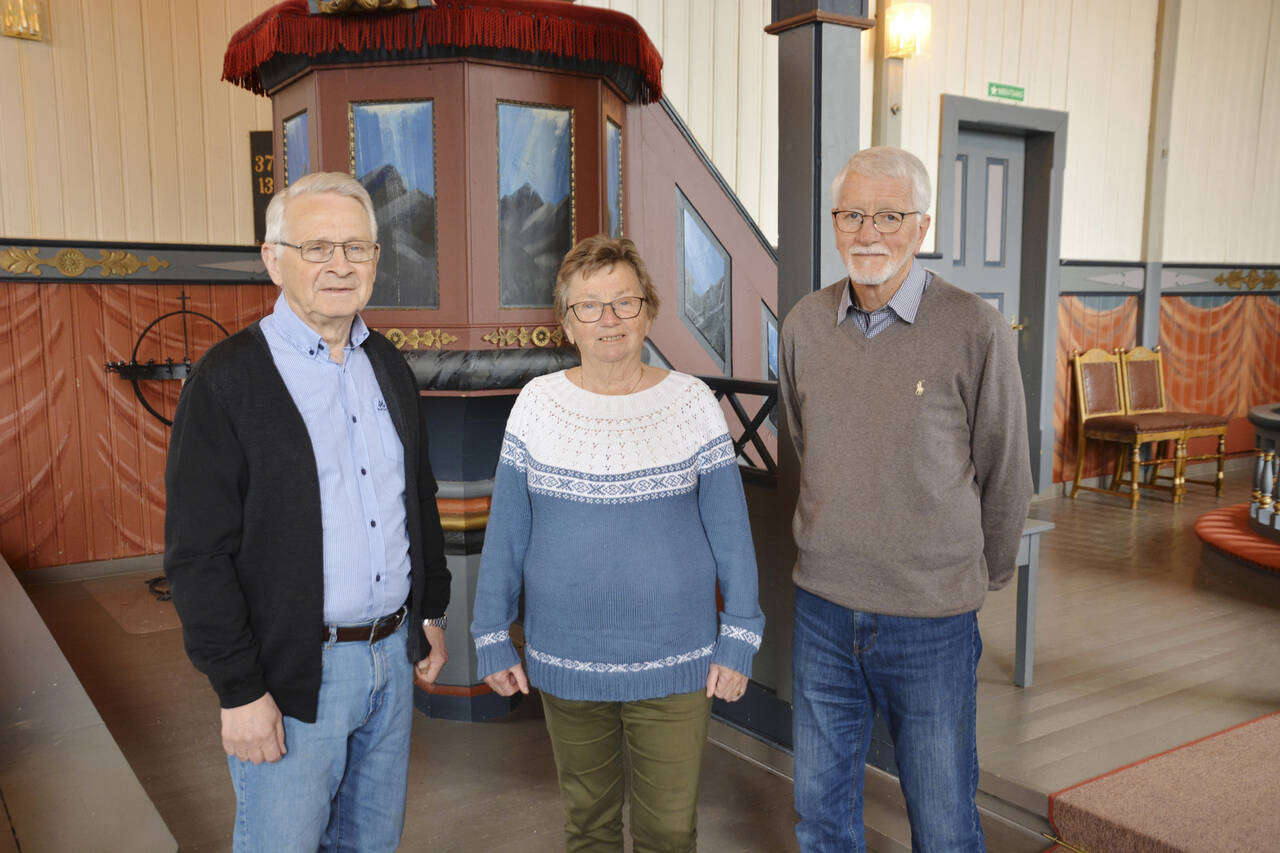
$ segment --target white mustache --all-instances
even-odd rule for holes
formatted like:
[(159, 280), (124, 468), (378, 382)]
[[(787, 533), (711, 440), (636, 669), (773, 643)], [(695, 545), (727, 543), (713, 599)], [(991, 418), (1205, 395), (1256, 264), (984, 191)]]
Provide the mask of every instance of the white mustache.
[(887, 256), (891, 254), (886, 247), (853, 247), (849, 250), (851, 255), (882, 255)]

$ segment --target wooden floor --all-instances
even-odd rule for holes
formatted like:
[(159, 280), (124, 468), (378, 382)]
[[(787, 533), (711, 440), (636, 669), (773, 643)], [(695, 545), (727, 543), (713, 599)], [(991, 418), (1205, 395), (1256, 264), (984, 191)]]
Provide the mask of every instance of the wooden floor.
[(989, 597), (980, 617), (985, 649), (979, 672), (979, 751), (983, 790), (1006, 797), (1037, 813), (1046, 814), (1046, 794), (1280, 708), (1280, 576), (1204, 558), (1192, 525), (1210, 508), (1247, 501), (1252, 472), (1239, 469), (1231, 473), (1221, 500), (1207, 487), (1191, 486), (1184, 502), (1176, 506), (1157, 491), (1130, 511), (1124, 499), (1083, 491), (1075, 501), (1060, 498), (1034, 503), (1031, 515), (1053, 521), (1057, 527), (1043, 537), (1034, 682), (1029, 689), (1012, 686), (1015, 598), (1012, 587)]
[[(1032, 830), (1003, 833), (988, 820), (988, 839), (992, 850), (1044, 849), (1027, 841), (1044, 823), (1049, 792), (1280, 708), (1280, 577), (1204, 561), (1191, 525), (1206, 509), (1246, 500), (1250, 471), (1232, 471), (1222, 500), (1194, 485), (1180, 507), (1156, 492), (1133, 512), (1124, 500), (1097, 494), (1037, 501), (1031, 514), (1057, 524), (1042, 542), (1037, 648), (1033, 687), (1012, 686), (1015, 595), (1012, 588), (990, 596), (980, 617), (985, 647), (979, 673), (980, 800), (985, 809)], [(177, 629), (129, 635), (79, 581), (29, 587), (28, 592), (183, 851), (228, 851), (234, 806), (218, 736), (216, 703), (206, 681), (186, 663)], [(502, 723), (467, 724), (416, 717), (404, 850), (476, 852), (561, 850), (561, 815), (550, 752), (537, 701), (529, 701)], [(713, 746), (706, 754), (700, 810), (700, 850), (778, 853), (795, 850), (790, 781), (731, 751)], [(905, 838), (889, 803), (868, 803), (876, 849), (900, 849)], [(768, 751), (753, 751), (721, 726), (715, 738), (771, 761)], [(772, 756), (785, 775), (786, 756)]]

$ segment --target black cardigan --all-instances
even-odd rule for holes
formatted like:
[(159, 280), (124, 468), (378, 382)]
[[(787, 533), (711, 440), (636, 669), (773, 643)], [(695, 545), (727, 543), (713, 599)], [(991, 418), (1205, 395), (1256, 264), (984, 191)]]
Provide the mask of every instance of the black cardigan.
[[(323, 598), (323, 541), (318, 473), (307, 428), (275, 366), (265, 337), (257, 323), (212, 347), (196, 365), (183, 388), (174, 419), (166, 471), (165, 570), (182, 625), (187, 653), (195, 666), (208, 676), (223, 708), (238, 707), (270, 692), (281, 712), (305, 722), (315, 721), (322, 666)], [(451, 594), (425, 430), (420, 424), (417, 383), (403, 358), (383, 336), (372, 332), (363, 344), (404, 447), (406, 512), (411, 566), (409, 659), (419, 661), (430, 651), (420, 626), (422, 618), (443, 615)]]

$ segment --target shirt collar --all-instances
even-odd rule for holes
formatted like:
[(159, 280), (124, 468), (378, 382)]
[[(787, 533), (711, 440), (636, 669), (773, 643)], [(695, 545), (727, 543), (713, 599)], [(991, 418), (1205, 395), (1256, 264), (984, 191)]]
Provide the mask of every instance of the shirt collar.
[[(908, 323), (914, 323), (929, 276), (927, 271), (912, 259), (911, 266), (907, 276), (885, 306), (878, 310), (891, 309), (899, 318)], [(847, 316), (850, 308), (855, 307), (851, 282), (846, 277), (836, 315), (836, 325), (842, 323)]]
[[(328, 359), (327, 346), (320, 335), (293, 312), (282, 292), (277, 299), (270, 317), (271, 323), (282, 338), (302, 354), (311, 358)], [(369, 329), (358, 313), (353, 320), (350, 333), (349, 348), (359, 347), (369, 336)]]

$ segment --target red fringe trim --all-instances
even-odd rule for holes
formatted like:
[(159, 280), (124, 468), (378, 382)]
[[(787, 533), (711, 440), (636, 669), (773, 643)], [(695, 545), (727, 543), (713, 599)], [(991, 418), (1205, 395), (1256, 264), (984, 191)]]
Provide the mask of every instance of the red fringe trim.
[(660, 99), (662, 59), (638, 23), (624, 13), (545, 0), (510, 0), (479, 2), (464, 0), (438, 0), (435, 7), (397, 13), (343, 16), (309, 14), (306, 0), (284, 0), (233, 34), (225, 53), (222, 79), (260, 94), (265, 94), (258, 71), (263, 64), (280, 54), (315, 56), (338, 51), (357, 53), (368, 50), (400, 50), (439, 45), (512, 49), (607, 62), (636, 69), (643, 81), (641, 99), (647, 103)]

